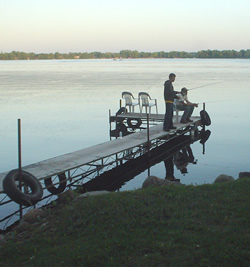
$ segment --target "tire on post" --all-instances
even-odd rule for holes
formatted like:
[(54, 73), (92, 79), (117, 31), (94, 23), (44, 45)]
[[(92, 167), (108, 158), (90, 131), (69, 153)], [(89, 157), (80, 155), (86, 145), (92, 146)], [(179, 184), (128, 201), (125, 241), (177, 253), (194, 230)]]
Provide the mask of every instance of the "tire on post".
[(200, 142), (201, 144), (205, 144), (205, 143), (209, 138), (211, 134), (211, 131), (210, 130), (206, 130), (205, 132), (205, 130), (201, 130), (200, 135), (201, 137)]
[(44, 182), (47, 190), (54, 195), (56, 195), (62, 193), (65, 189), (67, 185), (67, 179), (65, 173), (62, 173), (58, 175), (59, 180), (59, 184), (57, 188), (55, 185), (54, 185), (51, 177), (44, 179)]
[(133, 129), (139, 128), (141, 126), (142, 122), (142, 120), (140, 119), (132, 118), (128, 118), (127, 121), (128, 128), (129, 127)]
[(205, 124), (205, 126), (209, 126), (211, 124), (211, 120), (208, 114), (205, 110), (201, 110), (200, 113), (201, 120), (201, 124), (204, 126)]
[(9, 172), (6, 176), (3, 181), (3, 187), (4, 191), (9, 197), (9, 198), (17, 203), (25, 206), (29, 206), (34, 205), (39, 201), (40, 201), (43, 195), (43, 190), (41, 184), (35, 176), (28, 172), (23, 170), (21, 172), (21, 176), (22, 186), (24, 189), (24, 193), (19, 187), (19, 171), (18, 169), (14, 169)]

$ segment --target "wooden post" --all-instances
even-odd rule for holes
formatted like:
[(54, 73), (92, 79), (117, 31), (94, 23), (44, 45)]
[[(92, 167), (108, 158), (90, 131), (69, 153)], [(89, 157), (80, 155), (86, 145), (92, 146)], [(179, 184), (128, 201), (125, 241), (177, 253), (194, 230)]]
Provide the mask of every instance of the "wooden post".
[[(18, 172), (19, 184), (19, 188), (21, 192), (22, 190), (22, 161), (21, 154), (22, 156), (21, 149), (21, 119), (18, 119)], [(21, 219), (23, 214), (22, 211), (22, 206), (20, 203), (20, 219)]]
[(118, 119), (117, 114), (116, 112), (115, 126), (116, 137), (115, 137), (117, 140), (118, 136), (118, 132), (119, 134), (118, 129), (118, 120), (117, 122)]
[(109, 129), (110, 133), (109, 131), (110, 138), (110, 142), (111, 140), (111, 111), (109, 108), (109, 127), (110, 125)]
[[(203, 154), (205, 154), (205, 142), (203, 145)], [(203, 102), (203, 110), (205, 110), (205, 102)], [(205, 125), (202, 126), (204, 127), (202, 127), (204, 132), (205, 132)]]
[(148, 176), (150, 176), (150, 145), (149, 130), (149, 115), (147, 112), (147, 143), (148, 157)]
[(150, 150), (150, 145), (149, 130), (149, 114), (147, 114), (147, 143), (148, 153)]
[[(205, 112), (205, 102), (203, 102), (203, 109)], [(205, 133), (205, 125), (203, 125), (202, 128)], [(203, 154), (204, 154), (204, 153), (203, 152)]]
[(22, 166), (21, 161), (21, 121), (22, 120), (18, 119), (18, 161), (19, 177), (19, 187), (21, 190), (21, 164)]

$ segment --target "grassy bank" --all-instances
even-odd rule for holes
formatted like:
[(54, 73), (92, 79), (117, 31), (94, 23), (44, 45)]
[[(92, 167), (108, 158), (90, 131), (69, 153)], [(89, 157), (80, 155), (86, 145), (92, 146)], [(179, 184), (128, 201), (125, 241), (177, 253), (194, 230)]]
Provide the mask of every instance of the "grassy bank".
[(41, 219), (29, 230), (20, 234), (15, 234), (0, 250), (0, 266), (154, 266), (249, 266), (249, 197), (250, 179), (241, 179), (236, 181), (212, 185), (192, 186), (172, 186), (117, 193), (79, 199), (63, 206), (59, 206), (47, 211), (47, 216)]

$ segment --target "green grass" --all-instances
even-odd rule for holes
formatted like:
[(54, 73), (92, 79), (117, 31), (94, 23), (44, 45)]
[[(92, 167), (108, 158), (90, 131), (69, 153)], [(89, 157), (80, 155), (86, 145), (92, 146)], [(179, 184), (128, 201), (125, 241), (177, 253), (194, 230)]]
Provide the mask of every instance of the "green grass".
[(154, 266), (249, 266), (249, 191), (250, 179), (241, 179), (236, 181), (218, 184), (197, 186), (174, 186), (115, 193), (99, 196), (84, 198), (70, 203), (64, 206), (59, 206), (49, 211), (47, 217), (36, 224), (27, 232), (21, 235), (17, 235), (0, 249), (0, 266)]

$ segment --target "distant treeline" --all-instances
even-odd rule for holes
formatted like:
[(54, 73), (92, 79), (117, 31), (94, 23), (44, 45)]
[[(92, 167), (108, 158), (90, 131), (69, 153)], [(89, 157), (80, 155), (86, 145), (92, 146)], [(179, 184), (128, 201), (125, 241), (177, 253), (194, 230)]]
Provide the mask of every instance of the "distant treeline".
[(105, 52), (106, 53), (98, 52), (84, 52), (58, 53), (60, 52), (52, 53), (42, 53), (38, 54), (34, 53), (29, 53), (14, 51), (8, 53), (0, 52), (0, 60), (26, 60), (57, 59), (99, 59), (106, 58), (104, 59), (121, 58), (239, 58), (250, 59), (250, 49), (237, 51), (233, 50), (224, 50), (220, 51), (216, 50), (204, 50), (196, 52), (173, 51), (169, 52), (159, 51), (161, 52), (141, 52), (129, 50), (123, 50), (117, 53)]

